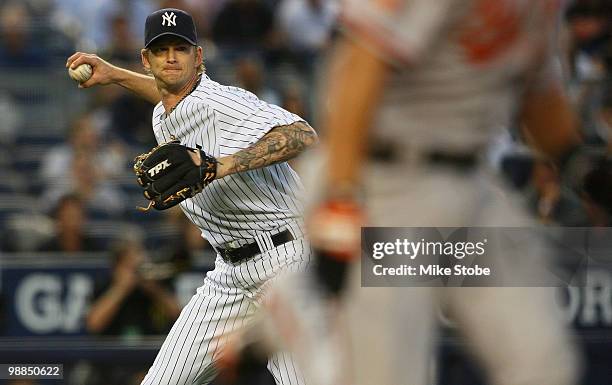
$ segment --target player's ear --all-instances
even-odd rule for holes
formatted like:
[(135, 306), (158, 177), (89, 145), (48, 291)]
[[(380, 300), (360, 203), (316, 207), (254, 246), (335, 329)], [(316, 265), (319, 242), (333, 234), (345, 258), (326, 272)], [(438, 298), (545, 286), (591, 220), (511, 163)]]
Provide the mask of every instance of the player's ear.
[(150, 71), (150, 63), (148, 59), (148, 49), (141, 49), (141, 58), (142, 64), (145, 69), (145, 70)]
[(203, 49), (201, 46), (197, 46), (196, 49), (196, 67), (199, 67), (203, 62)]

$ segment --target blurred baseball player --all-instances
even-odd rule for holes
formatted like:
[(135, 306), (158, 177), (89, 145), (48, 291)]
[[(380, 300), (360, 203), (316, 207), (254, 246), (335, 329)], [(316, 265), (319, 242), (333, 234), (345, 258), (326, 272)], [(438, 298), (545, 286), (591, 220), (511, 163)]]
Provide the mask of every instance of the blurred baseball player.
[[(317, 141), (314, 130), (299, 117), (273, 105), (267, 104), (245, 90), (216, 83), (203, 72), (203, 53), (197, 42), (196, 30), (191, 15), (177, 9), (162, 9), (150, 15), (146, 20), (144, 48), (141, 52), (142, 63), (153, 77), (141, 75), (113, 66), (93, 54), (76, 53), (68, 59), (67, 66), (74, 68), (86, 62), (93, 67), (93, 77), (79, 86), (85, 88), (97, 85), (118, 84), (157, 104), (153, 113), (153, 129), (158, 143), (175, 142), (160, 146), (141, 156), (135, 167), (146, 197), (155, 209), (164, 209), (178, 203), (189, 219), (201, 229), (203, 235), (217, 251), (215, 269), (207, 274), (204, 283), (182, 311), (144, 380), (143, 385), (207, 384), (216, 374), (212, 362), (217, 359), (223, 336), (239, 328), (253, 316), (260, 303), (265, 284), (282, 272), (301, 270), (309, 263), (310, 249), (304, 238), (301, 197), (302, 187), (299, 178), (286, 162)], [(269, 360), (268, 367), (277, 384), (304, 384), (299, 372), (288, 355), (278, 354)], [(156, 154), (169, 154), (174, 157), (145, 168)]]
[[(475, 226), (503, 226), (526, 227), (535, 225), (515, 197), (478, 158), (497, 128), (520, 122), (529, 140), (539, 151), (558, 161), (559, 167), (579, 185), (586, 173), (576, 165), (588, 163), (580, 142), (576, 119), (563, 92), (555, 59), (555, 29), (562, 13), (559, 0), (357, 0), (344, 2), (342, 21), (345, 33), (334, 50), (326, 87), (322, 128), (327, 135), (326, 199), (312, 214), (311, 240), (317, 253), (317, 279), (333, 296), (340, 292), (347, 270), (351, 270), (345, 304), (353, 378), (341, 383), (428, 385), (438, 304), (443, 302), (482, 365), (492, 385), (574, 385), (578, 371), (575, 351), (556, 308), (554, 288), (360, 288), (358, 263), (353, 263), (359, 254), (359, 227), (363, 223), (359, 192), (365, 190), (368, 224), (376, 226), (456, 227)], [(269, 312), (269, 323), (279, 326), (288, 319), (300, 320), (295, 295), (305, 291), (291, 289), (293, 282), (286, 282), (271, 294), (275, 304)], [(369, 126), (377, 127), (375, 134), (394, 143), (393, 163), (365, 163)], [(306, 362), (316, 360), (317, 352), (294, 333), (280, 334), (280, 340)], [(342, 378), (342, 374), (327, 374), (318, 385), (330, 378)], [(506, 264), (520, 269), (520, 260)], [(545, 268), (547, 259), (543, 254), (540, 262)], [(298, 325), (305, 328), (314, 323), (303, 322)], [(322, 341), (331, 335), (324, 329)], [(313, 337), (317, 330), (303, 332)]]

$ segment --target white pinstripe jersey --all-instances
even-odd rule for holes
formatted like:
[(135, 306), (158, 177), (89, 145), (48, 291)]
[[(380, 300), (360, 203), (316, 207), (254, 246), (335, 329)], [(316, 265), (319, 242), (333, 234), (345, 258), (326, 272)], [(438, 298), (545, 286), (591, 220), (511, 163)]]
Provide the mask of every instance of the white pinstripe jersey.
[[(286, 226), (301, 225), (303, 210), (301, 199), (303, 188), (298, 175), (284, 162), (259, 169), (233, 174), (212, 182), (198, 195), (181, 203), (181, 208), (191, 221), (200, 228), (204, 237), (214, 246), (222, 246), (231, 241), (236, 241), (240, 244), (250, 242), (262, 233)], [(274, 127), (291, 124), (303, 119), (278, 107), (260, 100), (253, 94), (240, 88), (221, 85), (203, 74), (199, 84), (192, 93), (187, 96), (167, 115), (161, 102), (155, 108), (153, 114), (153, 130), (158, 143), (170, 141), (172, 136), (186, 146), (198, 148), (217, 158), (233, 154), (255, 143)]]

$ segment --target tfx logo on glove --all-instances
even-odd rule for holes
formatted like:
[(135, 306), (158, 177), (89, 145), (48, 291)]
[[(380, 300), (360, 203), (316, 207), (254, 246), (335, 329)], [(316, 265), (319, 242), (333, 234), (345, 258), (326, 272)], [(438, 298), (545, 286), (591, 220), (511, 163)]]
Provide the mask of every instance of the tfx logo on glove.
[(165, 169), (171, 165), (168, 160), (168, 159), (165, 160), (159, 163), (153, 167), (149, 170), (148, 171), (150, 177), (153, 177), (161, 171)]

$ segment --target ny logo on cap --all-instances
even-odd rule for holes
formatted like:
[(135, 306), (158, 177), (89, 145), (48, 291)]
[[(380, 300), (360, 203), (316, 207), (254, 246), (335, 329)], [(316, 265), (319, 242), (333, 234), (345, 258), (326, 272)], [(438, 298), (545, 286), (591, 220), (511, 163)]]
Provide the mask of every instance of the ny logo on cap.
[(169, 12), (171, 13), (165, 12), (162, 16), (162, 26), (176, 26), (176, 16), (174, 12)]

